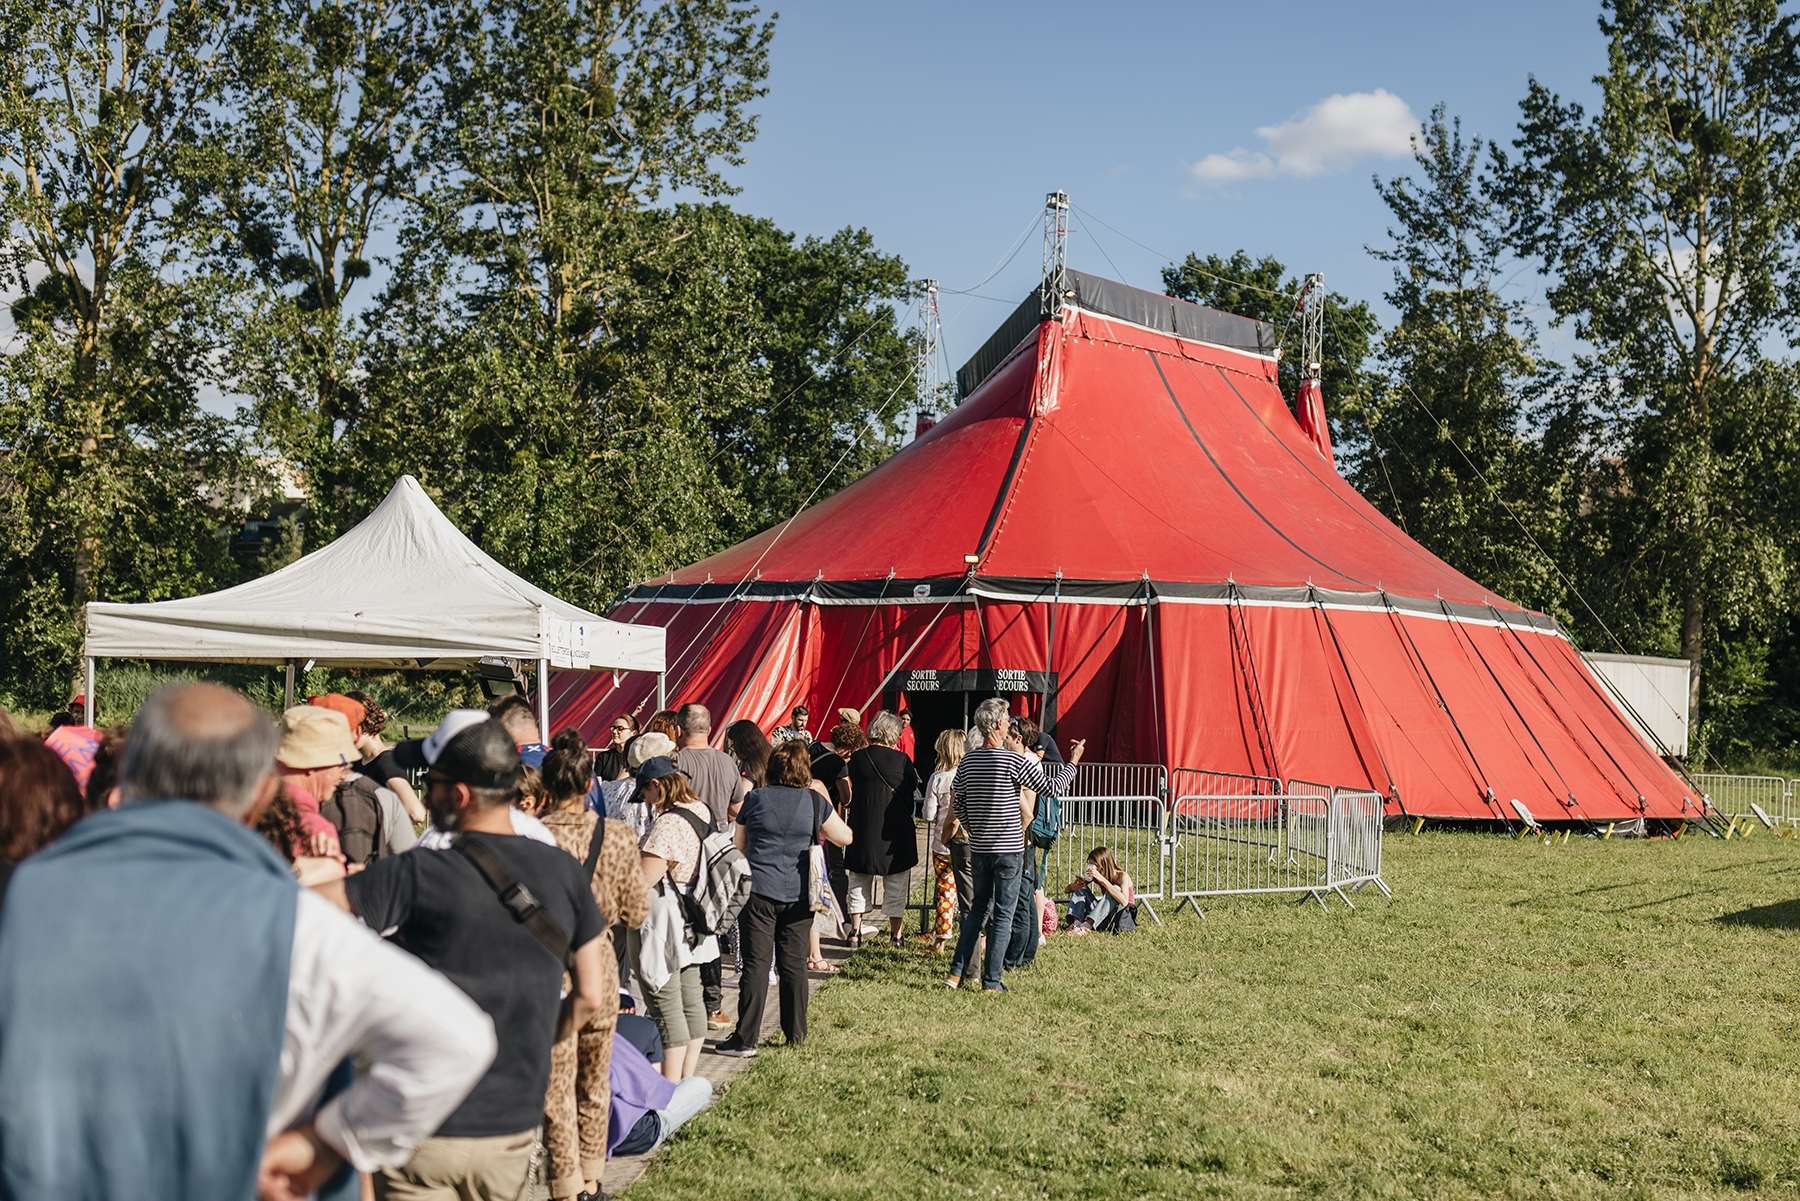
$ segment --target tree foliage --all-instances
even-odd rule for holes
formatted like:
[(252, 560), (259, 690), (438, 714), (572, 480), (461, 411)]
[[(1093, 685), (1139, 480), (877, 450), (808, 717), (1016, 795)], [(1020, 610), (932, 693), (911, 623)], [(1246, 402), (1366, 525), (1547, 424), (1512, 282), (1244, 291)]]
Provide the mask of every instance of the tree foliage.
[(1522, 301), (1502, 298), (1509, 261), (1506, 217), (1495, 196), (1496, 180), (1483, 169), (1485, 142), (1464, 137), (1460, 123), (1437, 107), (1414, 138), (1414, 174), (1374, 182), (1392, 217), (1388, 244), (1370, 249), (1375, 258), (1393, 265), (1392, 284), (1385, 297), (1398, 319), (1380, 338), (1378, 389), (1367, 410), (1365, 454), (1353, 465), (1349, 476), (1370, 499), (1447, 562), (1511, 599), (1555, 611), (1563, 610), (1561, 581), (1542, 547), (1553, 545), (1569, 480), (1538, 433), (1538, 420), (1555, 401), (1555, 374), (1541, 362)]
[(1776, 0), (1609, 0), (1600, 17), (1608, 55), (1598, 110), (1591, 114), (1533, 81), (1523, 101), (1515, 153), (1495, 155), (1518, 249), (1545, 265), (1551, 307), (1596, 349), (1588, 370), (1605, 373), (1615, 385), (1608, 423), (1623, 477), (1600, 503), (1622, 518), (1608, 540), (1596, 591), (1619, 598), (1650, 595), (1649, 611), (1674, 610), (1666, 645), (1694, 663), (1689, 709), (1699, 715), (1713, 645), (1730, 630), (1765, 637), (1771, 621), (1792, 603), (1792, 525), (1768, 487), (1770, 437), (1780, 445), (1796, 416), (1784, 366), (1769, 361), (1772, 346), (1793, 336), (1800, 297), (1800, 34)]

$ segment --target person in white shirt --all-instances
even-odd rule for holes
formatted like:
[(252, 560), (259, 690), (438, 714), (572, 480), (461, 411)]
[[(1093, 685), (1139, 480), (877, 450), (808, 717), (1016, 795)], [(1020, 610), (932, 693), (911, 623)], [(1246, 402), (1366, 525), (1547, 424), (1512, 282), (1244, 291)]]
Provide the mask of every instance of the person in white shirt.
[[(133, 722), (120, 771), (121, 807), (91, 816), (15, 872), (0, 920), (0, 1095), (31, 1103), (0, 1106), (0, 1196), (308, 1197), (349, 1170), (371, 1172), (405, 1163), (475, 1086), (496, 1054), (494, 1023), (450, 981), (300, 888), (277, 854), (249, 828), (276, 793), (276, 730), (266, 715), (230, 689), (195, 683), (158, 690)], [(347, 1064), (359, 1070), (343, 1087)]]

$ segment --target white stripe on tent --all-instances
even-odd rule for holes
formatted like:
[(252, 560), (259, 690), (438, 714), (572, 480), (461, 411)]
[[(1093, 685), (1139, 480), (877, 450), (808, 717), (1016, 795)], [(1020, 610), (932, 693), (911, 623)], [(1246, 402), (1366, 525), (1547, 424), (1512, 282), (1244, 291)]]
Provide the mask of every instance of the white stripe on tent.
[[(1135, 607), (1147, 605), (1236, 606), (1255, 608), (1310, 610), (1316, 608), (1342, 613), (1394, 613), (1404, 617), (1460, 623), (1491, 628), (1508, 628), (1563, 637), (1561, 630), (1541, 626), (1526, 620), (1512, 621), (1376, 604), (1359, 605), (1342, 603), (1220, 597), (1138, 596), (1117, 598), (1072, 596), (1063, 592), (1058, 603), (1068, 605)], [(729, 603), (805, 602), (824, 607), (853, 607), (875, 605), (925, 605), (946, 603), (943, 595), (848, 598), (815, 596), (805, 590), (785, 593), (750, 595), (735, 594), (716, 597), (663, 598), (648, 605), (707, 605)], [(970, 590), (964, 604), (972, 603), (974, 598), (1023, 603), (1051, 604), (1046, 594), (1013, 592), (978, 585)], [(949, 599), (953, 603), (961, 599), (953, 595)]]

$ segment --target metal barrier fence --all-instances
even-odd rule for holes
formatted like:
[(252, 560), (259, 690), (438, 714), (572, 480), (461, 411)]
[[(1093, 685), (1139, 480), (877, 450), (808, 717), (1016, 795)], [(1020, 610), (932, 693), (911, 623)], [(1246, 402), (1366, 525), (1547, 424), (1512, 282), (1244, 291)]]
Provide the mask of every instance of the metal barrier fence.
[(1380, 794), (1369, 790), (1333, 789), (1331, 795), (1331, 844), (1328, 868), (1328, 881), (1334, 889), (1354, 891), (1371, 883), (1386, 896), (1392, 896), (1382, 874), (1383, 823), (1385, 816), (1384, 799)]
[(1168, 795), (1168, 773), (1161, 764), (1134, 764), (1086, 762), (1077, 765), (1075, 773), (1064, 793), (1064, 798), (1099, 797), (1126, 797), (1145, 796), (1161, 800)]
[(1800, 826), (1800, 806), (1796, 806), (1795, 799), (1800, 793), (1800, 782), (1773, 776), (1738, 775), (1719, 773), (1697, 773), (1690, 777), (1714, 808), (1731, 818), (1753, 819), (1753, 806), (1760, 809), (1777, 825)]
[[(1383, 799), (1378, 793), (1296, 780), (1285, 785), (1276, 778), (1149, 764), (1083, 763), (1061, 801), (1062, 829), (1051, 849), (1031, 851), (1043, 858), (1039, 887), (1060, 905), (1067, 902), (1066, 886), (1080, 876), (1092, 851), (1107, 846), (1132, 878), (1138, 900), (1150, 918), (1160, 921), (1155, 905), (1172, 900), (1199, 911), (1198, 899), (1236, 895), (1287, 894), (1324, 901), (1333, 893), (1350, 905), (1349, 893), (1370, 885), (1391, 896), (1382, 874)], [(908, 907), (918, 913), (920, 932), (927, 930), (936, 898), (926, 829), (919, 824), (920, 868), (914, 873)]]
[(1067, 900), (1066, 887), (1081, 875), (1090, 854), (1100, 847), (1107, 847), (1131, 878), (1138, 898), (1155, 917), (1154, 903), (1167, 897), (1166, 846), (1167, 806), (1155, 795), (1100, 797), (1069, 797), (1062, 799), (1062, 831), (1047, 852), (1033, 851), (1045, 855), (1040, 887), (1059, 903)]

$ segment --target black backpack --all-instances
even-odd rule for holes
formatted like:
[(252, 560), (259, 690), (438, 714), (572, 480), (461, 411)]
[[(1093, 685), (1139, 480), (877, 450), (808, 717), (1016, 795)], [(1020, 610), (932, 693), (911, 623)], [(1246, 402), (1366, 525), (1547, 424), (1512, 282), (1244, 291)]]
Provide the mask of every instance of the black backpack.
[(379, 794), (380, 785), (366, 776), (354, 774), (340, 784), (329, 799), (321, 803), (320, 812), (337, 830), (341, 849), (349, 865), (367, 865), (388, 854), (383, 808)]

